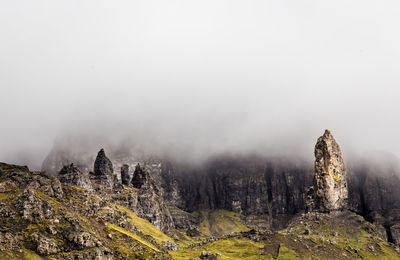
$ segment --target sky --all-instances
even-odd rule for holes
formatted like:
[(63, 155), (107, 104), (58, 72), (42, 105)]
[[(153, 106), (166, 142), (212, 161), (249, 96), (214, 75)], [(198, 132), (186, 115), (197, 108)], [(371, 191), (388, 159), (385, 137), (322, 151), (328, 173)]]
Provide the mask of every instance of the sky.
[(14, 1), (0, 0), (0, 161), (25, 164), (38, 169), (55, 142), (69, 136), (96, 143), (100, 147), (107, 143), (142, 144), (152, 149), (194, 159), (228, 151), (270, 153), (296, 155), (312, 158), (316, 140), (326, 128), (330, 129), (346, 154), (375, 150), (389, 151), (399, 157), (400, 129), (399, 117), (400, 105), (400, 42), (399, 17), (400, 1), (337, 1), (268, 1), (206, 0), (158, 1), (150, 0), (140, 1), (60, 0)]

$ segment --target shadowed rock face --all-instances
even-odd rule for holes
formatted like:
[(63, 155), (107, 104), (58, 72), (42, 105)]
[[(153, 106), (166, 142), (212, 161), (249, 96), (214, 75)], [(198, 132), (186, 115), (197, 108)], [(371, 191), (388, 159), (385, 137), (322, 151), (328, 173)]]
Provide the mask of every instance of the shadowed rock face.
[(127, 185), (129, 186), (130, 180), (129, 169), (129, 165), (125, 164), (121, 167), (121, 178), (122, 184)]
[(149, 173), (138, 164), (137, 164), (135, 168), (135, 169), (132, 180), (132, 186), (136, 188), (141, 188), (144, 184), (149, 182), (150, 180), (150, 178)]
[(323, 136), (318, 138), (315, 148), (315, 161), (314, 190), (313, 204), (314, 210), (326, 212), (340, 210), (347, 208), (348, 198), (347, 175), (346, 170), (339, 145), (338, 145), (329, 130), (326, 130)]
[(114, 175), (112, 162), (107, 157), (103, 149), (101, 149), (98, 153), (94, 165), (94, 179), (97, 183), (102, 185), (107, 188), (111, 188), (114, 186), (116, 177)]
[(58, 178), (63, 184), (70, 185), (79, 186), (86, 189), (90, 191), (93, 189), (92, 186), (89, 176), (87, 173), (82, 173), (79, 169), (78, 167), (74, 166), (74, 164), (64, 166), (59, 173)]
[(94, 174), (98, 176), (101, 175), (113, 175), (113, 166), (111, 162), (106, 156), (104, 150), (105, 149), (102, 149), (99, 151), (94, 164)]

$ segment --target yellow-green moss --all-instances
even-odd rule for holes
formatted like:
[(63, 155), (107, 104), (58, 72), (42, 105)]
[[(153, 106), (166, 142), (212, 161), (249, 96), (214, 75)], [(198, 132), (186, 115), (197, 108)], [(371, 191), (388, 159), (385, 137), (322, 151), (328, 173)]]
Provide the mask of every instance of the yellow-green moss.
[(3, 200), (7, 199), (11, 197), (12, 197), (13, 194), (7, 193), (0, 193), (0, 201)]
[(44, 258), (42, 258), (34, 252), (30, 250), (26, 249), (23, 250), (23, 255), (26, 260), (41, 260)]
[(341, 179), (338, 174), (334, 172), (335, 173), (332, 173), (333, 178), (335, 182), (335, 184), (338, 184), (341, 180)]
[(110, 223), (106, 223), (106, 227), (113, 230), (117, 231), (130, 237), (138, 241), (144, 245), (158, 252), (160, 252), (154, 245), (137, 235), (134, 234), (128, 231), (123, 228)]
[(139, 217), (134, 213), (130, 210), (122, 206), (116, 204), (116, 208), (121, 211), (126, 212), (128, 216), (128, 221), (138, 229), (144, 233), (144, 234), (152, 236), (155, 239), (159, 241), (157, 242), (164, 241), (174, 241), (170, 237), (165, 234), (152, 224), (148, 221)]
[(206, 236), (215, 235), (219, 236), (237, 232), (245, 232), (249, 230), (247, 226), (243, 224), (242, 218), (245, 218), (240, 214), (224, 210), (216, 210), (214, 211), (201, 211), (201, 222), (199, 228), (201, 233)]
[(288, 248), (283, 244), (280, 244), (278, 257), (276, 258), (279, 260), (287, 260), (300, 259), (296, 252)]

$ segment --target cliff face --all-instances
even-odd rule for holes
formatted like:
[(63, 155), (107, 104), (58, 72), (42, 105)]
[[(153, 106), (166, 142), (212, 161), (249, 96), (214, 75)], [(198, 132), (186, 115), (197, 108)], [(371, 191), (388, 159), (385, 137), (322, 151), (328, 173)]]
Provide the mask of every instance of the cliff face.
[[(400, 221), (400, 193), (398, 188), (400, 184), (400, 168), (395, 158), (373, 162), (369, 160), (349, 161), (347, 172), (342, 159), (339, 147), (329, 132), (318, 139), (315, 151), (316, 161), (312, 170), (312, 163), (299, 160), (276, 158), (269, 158), (258, 156), (223, 156), (212, 158), (201, 165), (195, 167), (173, 161), (160, 159), (142, 160), (138, 161), (131, 156), (119, 157), (117, 161), (110, 156), (112, 164), (119, 165), (114, 173), (121, 181), (120, 175), (122, 171), (125, 184), (131, 185), (133, 173), (138, 162), (145, 168), (155, 186), (143, 191), (142, 197), (144, 202), (147, 195), (156, 201), (159, 196), (166, 205), (175, 207), (188, 212), (221, 209), (232, 211), (246, 215), (253, 215), (264, 216), (272, 226), (280, 227), (295, 214), (306, 210), (306, 187), (312, 186), (320, 191), (317, 196), (317, 208), (321, 211), (329, 211), (344, 208), (347, 204), (349, 209), (364, 216), (369, 220), (386, 226), (390, 234), (390, 228)], [(151, 216), (149, 212), (137, 212), (142, 216), (168, 229), (171, 225), (170, 214), (164, 214), (165, 210), (159, 210)], [(187, 215), (183, 215), (178, 212), (170, 212), (181, 227), (190, 227), (197, 221)], [(131, 200), (132, 209), (137, 207), (137, 201)], [(348, 188), (348, 203), (346, 203), (346, 184)], [(318, 177), (313, 179), (314, 172), (318, 172)], [(93, 169), (88, 165), (82, 169)], [(59, 163), (50, 163), (54, 165)]]
[(205, 167), (187, 170), (178, 167), (166, 169), (169, 181), (175, 183), (176, 189), (163, 189), (170, 203), (185, 210), (194, 211), (205, 209), (223, 209), (247, 215), (260, 215), (275, 216), (279, 214), (293, 214), (304, 209), (305, 204), (303, 195), (305, 187), (311, 180), (311, 170), (301, 164), (296, 164), (283, 160), (269, 161), (257, 156), (245, 157), (228, 157), (224, 156), (208, 162)]

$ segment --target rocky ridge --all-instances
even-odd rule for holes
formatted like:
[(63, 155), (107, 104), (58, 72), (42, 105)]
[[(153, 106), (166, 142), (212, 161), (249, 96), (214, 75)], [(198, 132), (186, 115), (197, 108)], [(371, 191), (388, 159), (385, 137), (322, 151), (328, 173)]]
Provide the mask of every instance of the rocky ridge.
[[(277, 258), (292, 259), (301, 258), (326, 259), (339, 255), (344, 259), (367, 258), (399, 258), (399, 219), (397, 214), (398, 204), (392, 196), (396, 194), (396, 175), (389, 174), (384, 178), (372, 177), (364, 171), (365, 178), (356, 178), (352, 166), (347, 177), (339, 146), (329, 131), (318, 139), (315, 151), (316, 158), (314, 171), (303, 162), (249, 156), (236, 157), (224, 156), (210, 160), (200, 167), (190, 167), (170, 161), (152, 160), (133, 164), (132, 160), (120, 161), (116, 169), (102, 148), (98, 154), (91, 171), (69, 163), (62, 167), (56, 177), (42, 172), (32, 172), (26, 167), (0, 163), (0, 259), (31, 259), (38, 256), (49, 259), (232, 259), (246, 258), (265, 259)], [(310, 203), (306, 197), (306, 189), (314, 181)], [(379, 190), (380, 202), (375, 198), (376, 182), (386, 188)], [(347, 204), (347, 192), (352, 195)], [(335, 174), (341, 179), (335, 180)]]

